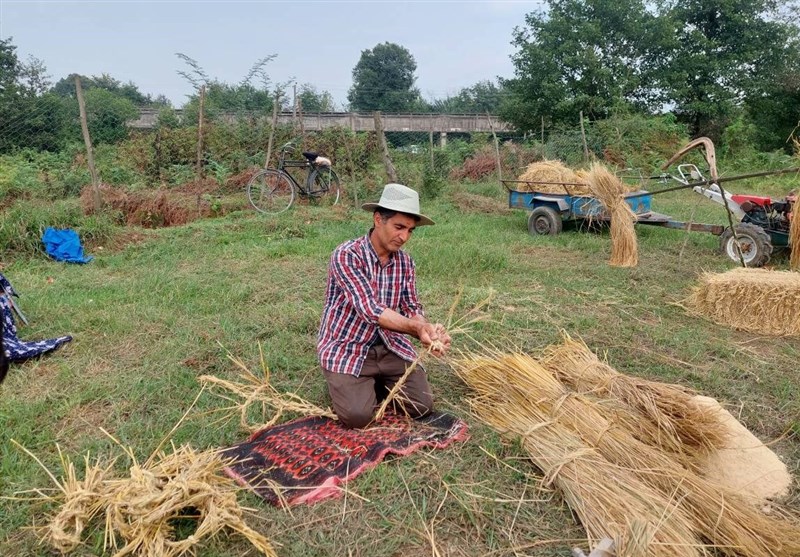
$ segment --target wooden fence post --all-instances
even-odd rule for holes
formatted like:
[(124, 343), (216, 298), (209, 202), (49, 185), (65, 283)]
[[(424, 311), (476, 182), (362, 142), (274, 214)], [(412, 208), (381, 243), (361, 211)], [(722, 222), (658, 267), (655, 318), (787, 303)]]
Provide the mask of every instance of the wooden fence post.
[(196, 182), (197, 186), (196, 202), (198, 214), (201, 212), (201, 202), (200, 185), (203, 179), (203, 156), (204, 144), (203, 140), (204, 130), (204, 114), (205, 92), (205, 84), (200, 87), (199, 102), (198, 125), (197, 155), (196, 162)]
[(348, 167), (351, 185), (353, 191), (354, 207), (358, 208), (358, 186), (356, 183), (355, 175), (354, 158), (352, 152), (351, 140), (355, 140), (356, 136), (355, 132), (346, 135), (344, 142), (348, 160)]
[(589, 154), (588, 147), (586, 139), (584, 124), (583, 112), (580, 110), (580, 124), (582, 137), (584, 156), (584, 162), (589, 162)]
[(380, 111), (374, 111), (374, 119), (375, 129), (381, 149), (382, 158), (386, 172), (390, 182), (397, 183), (399, 180), (394, 166), (390, 158), (387, 144), (383, 129), (383, 125)]
[(275, 97), (273, 103), (273, 110), (271, 123), (270, 136), (269, 134), (267, 153), (264, 165), (264, 168), (268, 168), (272, 152), (275, 130), (277, 123), (277, 115), (280, 98), (280, 90), (276, 90)]
[(542, 116), (541, 119), (541, 144), (543, 148), (545, 143), (544, 138), (544, 131), (545, 127), (544, 120), (544, 116)]
[(79, 111), (82, 131), (87, 153), (87, 161), (92, 181), (94, 210), (99, 211), (102, 207), (102, 199), (99, 187), (99, 179), (94, 162), (93, 154), (93, 150), (88, 128), (85, 105), (82, 88), (79, 75), (75, 74), (74, 78), (76, 89), (76, 94), (79, 106)]
[(499, 150), (499, 144), (498, 140), (491, 117), (488, 112), (486, 113), (488, 121), (494, 140), (498, 178), (502, 182), (502, 173), (501, 160)]

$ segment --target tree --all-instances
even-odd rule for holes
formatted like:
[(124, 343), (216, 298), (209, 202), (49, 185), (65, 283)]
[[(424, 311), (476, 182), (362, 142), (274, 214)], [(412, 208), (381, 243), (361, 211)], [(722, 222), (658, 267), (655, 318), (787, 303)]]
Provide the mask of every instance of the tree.
[(502, 117), (522, 129), (537, 129), (542, 116), (554, 122), (566, 121), (574, 122), (579, 111), (592, 118), (605, 118), (616, 108), (627, 106), (647, 108), (655, 104), (656, 92), (648, 85), (655, 48), (662, 40), (664, 31), (654, 16), (645, 7), (643, 0), (549, 0), (546, 12), (527, 14), (525, 27), (515, 29), (512, 42), (519, 50), (511, 57), (515, 67), (515, 77), (500, 82), (510, 92), (501, 109)]
[(372, 49), (362, 51), (361, 56), (353, 71), (353, 85), (348, 94), (348, 100), (352, 109), (365, 111), (408, 112), (419, 105), (421, 100), (418, 89), (414, 88), (416, 65), (414, 58), (406, 48), (393, 43), (386, 42), (377, 45)]
[(776, 81), (797, 54), (796, 48), (791, 48), (792, 38), (797, 36), (797, 27), (777, 19), (778, 3), (774, 0), (675, 0), (665, 8), (664, 16), (674, 30), (674, 40), (665, 49), (662, 56), (664, 65), (660, 82), (675, 106), (675, 111), (680, 120), (689, 124), (692, 135), (707, 135), (717, 138), (738, 107), (749, 98), (756, 99), (763, 96), (765, 91), (773, 88)]
[(800, 48), (795, 44), (790, 49), (793, 53), (791, 62), (773, 79), (765, 82), (760, 94), (749, 95), (745, 102), (745, 111), (748, 121), (752, 123), (754, 143), (753, 147), (763, 151), (772, 151), (780, 148), (788, 152), (793, 148), (789, 137), (800, 138)]
[[(198, 62), (185, 54), (175, 54), (188, 65), (190, 70), (179, 70), (178, 74), (185, 78), (194, 87), (196, 91), (184, 106), (184, 113), (187, 122), (197, 122), (199, 107), (199, 94), (201, 87), (206, 87), (204, 109), (205, 117), (214, 118), (219, 112), (235, 112), (240, 111), (269, 113), (272, 109), (273, 101), (273, 94), (270, 90), (270, 80), (264, 68), (276, 55), (269, 55), (255, 62), (247, 74), (238, 84), (232, 85), (210, 78), (206, 72)], [(254, 86), (253, 82), (257, 77), (261, 83), (260, 87)]]
[[(150, 95), (143, 94), (133, 82), (123, 83), (108, 74), (104, 73), (99, 76), (80, 76), (82, 89), (86, 92), (93, 89), (99, 89), (104, 90), (117, 97), (123, 98), (128, 100), (137, 106), (158, 106), (162, 104), (163, 100), (159, 101), (154, 101)], [(52, 92), (60, 96), (68, 98), (75, 98), (74, 74), (59, 80), (52, 88)]]
[(301, 85), (297, 97), (301, 107), (304, 112), (332, 112), (335, 110), (333, 98), (330, 92), (326, 91), (318, 92), (314, 86), (308, 83)]
[(43, 94), (47, 86), (46, 70), (41, 62), (32, 57), (28, 64), (20, 62), (16, 54), (16, 48), (9, 39), (5, 40), (0, 39), (0, 154), (23, 148), (54, 150), (61, 146), (67, 117), (63, 103), (52, 94)]
[(481, 81), (470, 87), (463, 88), (454, 96), (439, 100), (434, 100), (431, 104), (431, 108), (434, 112), (443, 113), (467, 113), (474, 114), (497, 113), (505, 93), (504, 89), (490, 80)]

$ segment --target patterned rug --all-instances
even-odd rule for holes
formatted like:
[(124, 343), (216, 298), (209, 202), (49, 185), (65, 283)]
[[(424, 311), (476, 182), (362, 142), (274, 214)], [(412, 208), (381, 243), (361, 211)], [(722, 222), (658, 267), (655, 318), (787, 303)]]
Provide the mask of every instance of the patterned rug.
[(389, 454), (406, 455), (424, 447), (443, 448), (453, 442), (468, 440), (468, 427), (463, 420), (448, 414), (435, 412), (423, 419), (411, 420), (405, 417), (389, 414), (378, 424), (366, 429), (346, 429), (336, 421), (320, 417), (301, 418), (284, 424), (267, 428), (253, 434), (249, 440), (226, 449), (222, 456), (236, 459), (235, 463), (225, 469), (226, 473), (273, 505), (311, 503), (339, 495), (342, 491), (336, 487), (375, 466)]

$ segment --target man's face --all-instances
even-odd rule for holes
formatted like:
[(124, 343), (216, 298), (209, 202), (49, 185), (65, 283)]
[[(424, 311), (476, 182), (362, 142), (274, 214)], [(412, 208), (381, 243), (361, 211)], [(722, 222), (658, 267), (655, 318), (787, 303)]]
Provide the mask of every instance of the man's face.
[(374, 239), (379, 252), (384, 249), (387, 252), (398, 252), (411, 236), (417, 224), (413, 217), (399, 213), (388, 219), (384, 222), (379, 213), (374, 213)]

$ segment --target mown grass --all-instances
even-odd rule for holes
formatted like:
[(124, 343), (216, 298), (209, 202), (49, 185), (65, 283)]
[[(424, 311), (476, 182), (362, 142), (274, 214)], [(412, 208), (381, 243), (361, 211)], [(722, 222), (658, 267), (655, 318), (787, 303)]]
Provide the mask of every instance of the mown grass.
[[(98, 429), (102, 427), (141, 457), (147, 457), (185, 412), (199, 391), (197, 376), (210, 373), (230, 378), (238, 373), (226, 356), (229, 351), (255, 370), (261, 343), (278, 389), (292, 390), (316, 404), (328, 404), (316, 362), (315, 343), (329, 254), (338, 243), (366, 232), (370, 215), (357, 210), (300, 207), (268, 219), (247, 211), (158, 231), (127, 230), (112, 244), (90, 246), (96, 260), (85, 266), (60, 265), (37, 256), (3, 261), (2, 270), (22, 294), (21, 304), (32, 324), (19, 330), (25, 340), (71, 333), (76, 339), (53, 355), (15, 367), (0, 391), (0, 496), (49, 485), (45, 472), (9, 442), (13, 438), (41, 457), (52, 470), (57, 467), (56, 443), (74, 460), (87, 451), (106, 459), (122, 451)], [(525, 212), (504, 208), (504, 191), (493, 183), (449, 187), (442, 197), (424, 208), (439, 224), (418, 229), (408, 247), (417, 261), (420, 293), (431, 319), (444, 319), (459, 290), (464, 288), (457, 315), (495, 291), (489, 310), (492, 320), (474, 327), (472, 338), (455, 338), (455, 349), (476, 348), (479, 343), (534, 352), (559, 339), (561, 329), (582, 338), (621, 372), (685, 384), (719, 399), (783, 457), (796, 476), (800, 465), (799, 341), (737, 332), (686, 314), (679, 304), (702, 271), (722, 271), (734, 265), (718, 253), (715, 236), (639, 226), (640, 265), (633, 269), (609, 268), (609, 234), (568, 232), (555, 237), (529, 237)], [(250, 495), (242, 494), (243, 502), (258, 509), (248, 521), (280, 545), (281, 556), (432, 554), (433, 544), (441, 555), (563, 555), (583, 533), (560, 498), (539, 485), (539, 477), (515, 442), (504, 440), (469, 416), (464, 401), (466, 390), (443, 361), (427, 366), (440, 407), (468, 419), (472, 436), (469, 442), (384, 463), (351, 482), (348, 497), (287, 511), (267, 507)], [(229, 445), (246, 437), (235, 420), (223, 420), (226, 402), (206, 392), (172, 438), (176, 444), (189, 443), (199, 449)], [(51, 555), (25, 526), (42, 524), (51, 508), (39, 503), (0, 499), (0, 555)], [(725, 222), (721, 208), (691, 192), (677, 192), (655, 198), (654, 210), (699, 222)], [(221, 537), (202, 547), (199, 556), (255, 554), (241, 539)], [(746, 190), (783, 195), (793, 184), (789, 181), (750, 183)], [(102, 536), (94, 535), (77, 555), (101, 555)], [(788, 504), (800, 508), (796, 489)]]

